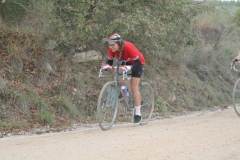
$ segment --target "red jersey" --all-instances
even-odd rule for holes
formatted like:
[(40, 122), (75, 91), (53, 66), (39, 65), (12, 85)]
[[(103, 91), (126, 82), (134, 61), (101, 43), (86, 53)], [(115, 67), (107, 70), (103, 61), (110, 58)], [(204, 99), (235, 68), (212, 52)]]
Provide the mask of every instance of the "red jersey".
[[(145, 64), (145, 60), (142, 54), (131, 42), (125, 41), (125, 43), (122, 55), (122, 60), (127, 61), (127, 63), (131, 65), (134, 64), (134, 60), (138, 59), (138, 57), (140, 61), (143, 66)], [(108, 59), (113, 61), (114, 57), (121, 58), (120, 55), (120, 53), (118, 51), (114, 52), (109, 48), (108, 51)]]

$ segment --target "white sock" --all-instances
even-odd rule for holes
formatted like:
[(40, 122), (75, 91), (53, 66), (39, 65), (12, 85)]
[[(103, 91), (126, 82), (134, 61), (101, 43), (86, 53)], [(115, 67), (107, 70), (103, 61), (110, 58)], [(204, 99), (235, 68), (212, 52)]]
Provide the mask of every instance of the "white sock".
[(141, 107), (142, 106), (135, 106), (135, 115), (137, 115), (141, 116), (141, 109), (140, 111)]

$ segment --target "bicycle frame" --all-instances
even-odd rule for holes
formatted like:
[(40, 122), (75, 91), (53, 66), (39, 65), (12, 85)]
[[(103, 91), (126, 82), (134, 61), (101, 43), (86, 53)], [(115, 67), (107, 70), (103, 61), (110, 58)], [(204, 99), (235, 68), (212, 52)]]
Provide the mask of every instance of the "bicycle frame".
[[(122, 78), (124, 81), (127, 77), (128, 81), (130, 78), (128, 76), (132, 75), (129, 73), (127, 73), (127, 71), (123, 69), (123, 71), (121, 74), (119, 71), (121, 67), (120, 66), (121, 63), (119, 61), (116, 67), (111, 67), (111, 69), (116, 69), (116, 71), (115, 75), (113, 79), (113, 83), (114, 82), (116, 86), (116, 91), (114, 92), (113, 90), (114, 94), (115, 94), (114, 97), (114, 101), (116, 101), (118, 95), (116, 94), (118, 93), (117, 90), (118, 92), (119, 82), (118, 77), (121, 76), (122, 76)], [(124, 96), (125, 97), (123, 97), (128, 107), (132, 108), (134, 107), (133, 96), (131, 93), (129, 96), (129, 98)], [(105, 69), (100, 69), (99, 77), (101, 77), (102, 73), (102, 71)], [(109, 91), (109, 96), (108, 96), (109, 98), (112, 93), (112, 90), (110, 93)], [(124, 95), (122, 91), (123, 90), (120, 90), (122, 95)], [(130, 103), (128, 103), (129, 99), (130, 97)]]

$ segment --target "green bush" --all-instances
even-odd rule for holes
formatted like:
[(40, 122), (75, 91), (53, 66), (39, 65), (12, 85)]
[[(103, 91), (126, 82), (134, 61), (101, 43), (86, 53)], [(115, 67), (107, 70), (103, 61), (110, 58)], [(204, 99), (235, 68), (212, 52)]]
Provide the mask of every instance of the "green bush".
[(7, 0), (3, 3), (4, 2), (0, 2), (0, 15), (3, 21), (6, 22), (16, 24), (22, 21), (26, 13), (24, 6), (26, 7), (29, 3), (29, 0), (17, 0), (19, 1), (11, 0)]
[(40, 122), (45, 125), (47, 124), (51, 124), (53, 121), (53, 116), (51, 112), (47, 111), (40, 113), (39, 118), (40, 116)]
[(75, 105), (71, 103), (71, 101), (64, 97), (59, 97), (61, 98), (55, 98), (52, 105), (56, 108), (57, 112), (59, 115), (68, 116), (70, 118), (74, 118), (78, 116), (79, 114), (79, 113)]
[(233, 22), (234, 23), (238, 26), (240, 26), (240, 9), (238, 9), (236, 13), (234, 15), (232, 20)]
[(161, 113), (167, 112), (167, 107), (169, 106), (168, 102), (163, 100), (159, 98), (158, 97), (155, 103), (156, 110), (159, 112), (163, 112)]

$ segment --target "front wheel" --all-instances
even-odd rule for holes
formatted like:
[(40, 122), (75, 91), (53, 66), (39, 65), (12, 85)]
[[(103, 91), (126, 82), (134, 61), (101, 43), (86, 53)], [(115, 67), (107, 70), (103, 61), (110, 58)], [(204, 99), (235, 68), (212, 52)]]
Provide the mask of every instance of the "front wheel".
[(240, 116), (240, 77), (236, 82), (233, 89), (233, 106), (235, 111), (238, 116)]
[(117, 114), (118, 106), (118, 88), (115, 82), (107, 82), (103, 87), (100, 93), (98, 98), (97, 111), (97, 117), (99, 124), (100, 128), (105, 131), (111, 128), (115, 120)]
[(154, 108), (154, 91), (150, 84), (147, 82), (142, 82), (139, 87), (139, 88), (141, 95), (141, 113), (142, 119), (140, 123), (140, 125), (144, 125), (148, 123), (152, 116)]

